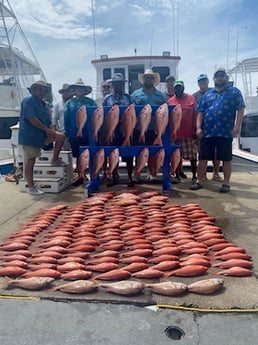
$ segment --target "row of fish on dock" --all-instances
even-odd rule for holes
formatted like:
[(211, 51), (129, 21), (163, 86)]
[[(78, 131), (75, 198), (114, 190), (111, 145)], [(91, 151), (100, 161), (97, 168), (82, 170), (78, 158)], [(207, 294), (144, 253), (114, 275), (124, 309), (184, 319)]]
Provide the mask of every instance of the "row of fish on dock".
[(24, 279), (48, 277), (56, 280), (81, 281), (127, 281), (131, 278), (143, 281), (152, 280), (168, 279), (175, 276), (180, 277), (196, 277), (207, 274), (240, 277), (252, 275), (252, 258), (246, 253), (245, 249), (228, 241), (219, 226), (215, 225), (215, 218), (209, 215), (197, 204), (187, 204), (182, 206), (168, 203), (169, 197), (162, 195), (155, 191), (144, 192), (139, 194), (132, 191), (116, 193), (99, 193), (74, 206), (58, 205), (48, 209), (40, 210), (39, 214), (21, 226), (19, 230), (9, 236), (0, 246), (0, 276), (12, 278)]

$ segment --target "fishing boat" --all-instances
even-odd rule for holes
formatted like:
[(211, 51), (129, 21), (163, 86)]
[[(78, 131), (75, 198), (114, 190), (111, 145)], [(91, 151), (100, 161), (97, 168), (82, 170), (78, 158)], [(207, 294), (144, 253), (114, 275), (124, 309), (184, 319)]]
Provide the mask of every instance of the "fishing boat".
[(31, 47), (24, 34), (20, 25), (8, 0), (0, 2), (0, 174), (5, 174), (11, 171), (13, 167), (14, 155), (14, 144), (11, 139), (12, 132), (11, 127), (16, 125), (19, 119), (20, 105), (23, 98), (29, 95), (27, 87), (35, 81), (40, 79), (46, 81), (46, 79), (34, 54)]
[(238, 88), (237, 79), (237, 75), (240, 74), (242, 78), (242, 84), (244, 91), (244, 96), (246, 108), (240, 131), (239, 136), (233, 140), (233, 155), (242, 159), (251, 161), (258, 164), (258, 85), (254, 90), (253, 80), (257, 79), (258, 65), (258, 58), (249, 58), (251, 59), (246, 59), (230, 70), (229, 71), (229, 75), (233, 78), (236, 85)]
[(143, 73), (147, 69), (152, 69), (156, 73), (160, 73), (160, 83), (157, 87), (160, 91), (165, 91), (165, 79), (168, 75), (178, 76), (178, 65), (181, 59), (180, 56), (171, 56), (169, 51), (165, 51), (160, 55), (139, 56), (111, 57), (107, 55), (101, 55), (100, 59), (96, 59), (91, 61), (96, 70), (96, 82), (98, 86), (96, 92), (97, 97), (101, 96), (100, 86), (102, 81), (105, 80), (111, 79), (114, 73), (123, 73), (124, 78), (129, 82), (125, 84), (125, 91), (130, 94), (141, 86), (141, 85), (138, 79), (138, 74)]

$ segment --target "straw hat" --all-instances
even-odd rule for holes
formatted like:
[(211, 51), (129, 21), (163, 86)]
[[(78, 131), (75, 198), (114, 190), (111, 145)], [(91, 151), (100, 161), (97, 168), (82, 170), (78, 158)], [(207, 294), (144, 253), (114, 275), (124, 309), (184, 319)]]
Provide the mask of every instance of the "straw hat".
[(38, 87), (44, 87), (48, 89), (50, 89), (50, 85), (44, 81), (40, 80), (35, 82), (30, 86), (29, 90), (32, 92), (34, 92), (34, 90)]
[(158, 73), (154, 73), (152, 69), (146, 69), (144, 73), (139, 73), (138, 75), (138, 79), (141, 84), (144, 84), (143, 80), (144, 76), (149, 75), (153, 76), (154, 77), (154, 81), (153, 85), (156, 86), (160, 83), (160, 74)]
[(61, 86), (63, 87), (58, 91), (61, 95), (62, 94), (66, 91), (68, 91), (69, 85), (70, 84), (65, 83)]
[(69, 89), (74, 88), (84, 88), (86, 93), (88, 94), (92, 92), (92, 87), (88, 85), (85, 85), (82, 79), (80, 77), (74, 84), (70, 84), (69, 87)]

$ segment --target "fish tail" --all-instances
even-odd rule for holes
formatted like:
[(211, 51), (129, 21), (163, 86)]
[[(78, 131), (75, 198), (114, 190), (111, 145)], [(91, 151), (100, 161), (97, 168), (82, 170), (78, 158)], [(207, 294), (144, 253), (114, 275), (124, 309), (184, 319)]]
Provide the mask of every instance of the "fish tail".
[(5, 277), (5, 280), (1, 282), (1, 289), (9, 289), (16, 286), (15, 285), (14, 282), (16, 281), (8, 277)]
[(123, 142), (122, 146), (130, 146), (130, 138), (125, 138)]
[(160, 137), (156, 137), (153, 143), (153, 145), (158, 145), (162, 146), (163, 142), (162, 144), (162, 139)]

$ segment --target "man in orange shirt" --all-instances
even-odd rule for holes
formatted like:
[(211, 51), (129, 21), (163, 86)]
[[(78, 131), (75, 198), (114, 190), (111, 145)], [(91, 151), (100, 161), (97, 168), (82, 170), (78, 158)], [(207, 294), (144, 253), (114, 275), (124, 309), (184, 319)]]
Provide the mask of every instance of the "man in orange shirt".
[(181, 147), (181, 161), (178, 168), (176, 172), (176, 178), (177, 182), (180, 182), (180, 177), (186, 177), (182, 170), (182, 159), (190, 160), (191, 165), (192, 177), (192, 183), (196, 183), (197, 173), (197, 154), (198, 148), (197, 141), (195, 133), (196, 133), (196, 102), (195, 98), (191, 95), (184, 92), (184, 82), (180, 80), (176, 80), (174, 85), (174, 89), (175, 95), (170, 98), (167, 102), (170, 105), (176, 105), (180, 104), (182, 109), (182, 118), (180, 126), (176, 134), (175, 144), (180, 145)]

